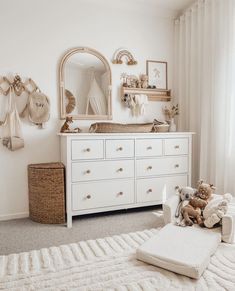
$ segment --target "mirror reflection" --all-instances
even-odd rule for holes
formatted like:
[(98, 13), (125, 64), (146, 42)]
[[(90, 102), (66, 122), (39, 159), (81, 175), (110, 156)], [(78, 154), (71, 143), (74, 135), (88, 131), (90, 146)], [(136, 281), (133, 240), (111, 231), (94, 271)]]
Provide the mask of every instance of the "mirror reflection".
[(111, 83), (110, 76), (110, 71), (108, 65), (103, 60), (103, 59), (94, 54), (91, 53), (87, 52), (76, 52), (69, 56), (64, 63), (63, 71), (64, 81), (62, 79), (63, 87), (63, 101), (62, 105), (63, 107), (62, 114), (64, 111), (65, 115), (63, 118), (69, 115), (78, 118), (84, 116), (84, 118), (91, 116), (95, 118), (103, 116), (106, 120), (110, 114), (110, 87)]

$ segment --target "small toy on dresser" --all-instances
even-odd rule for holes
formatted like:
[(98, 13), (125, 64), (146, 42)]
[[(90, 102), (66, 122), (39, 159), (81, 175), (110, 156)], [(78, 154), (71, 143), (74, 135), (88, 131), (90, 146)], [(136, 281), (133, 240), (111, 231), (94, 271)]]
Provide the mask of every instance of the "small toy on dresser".
[(69, 117), (67, 116), (65, 121), (61, 128), (60, 132), (63, 133), (80, 133), (82, 130), (77, 127), (77, 128), (72, 129), (70, 128), (70, 124), (74, 122), (73, 121), (72, 117)]

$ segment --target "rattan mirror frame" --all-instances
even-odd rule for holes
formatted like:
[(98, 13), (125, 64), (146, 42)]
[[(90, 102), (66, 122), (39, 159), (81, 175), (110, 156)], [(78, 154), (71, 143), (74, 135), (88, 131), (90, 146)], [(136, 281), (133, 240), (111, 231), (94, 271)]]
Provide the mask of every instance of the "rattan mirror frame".
[[(82, 120), (111, 120), (112, 118), (112, 76), (111, 69), (109, 63), (105, 57), (97, 51), (93, 49), (86, 47), (79, 47), (68, 50), (62, 57), (59, 67), (59, 84), (60, 106), (60, 118), (64, 120), (67, 116), (71, 116), (73, 119)], [(65, 65), (67, 61), (72, 55), (76, 54), (77, 53), (88, 53), (93, 55), (99, 58), (103, 63), (108, 73), (109, 82), (108, 99), (108, 110), (107, 115), (93, 115), (79, 114), (75, 115), (69, 114), (66, 113), (65, 99), (65, 97), (64, 71)]]

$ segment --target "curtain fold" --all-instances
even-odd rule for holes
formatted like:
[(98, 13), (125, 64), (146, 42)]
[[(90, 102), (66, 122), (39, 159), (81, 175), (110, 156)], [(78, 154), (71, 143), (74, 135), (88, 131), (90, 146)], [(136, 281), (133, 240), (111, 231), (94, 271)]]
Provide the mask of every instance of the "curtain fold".
[(179, 126), (179, 130), (188, 130), (196, 132), (193, 145), (193, 180), (194, 184), (200, 178), (216, 185), (219, 192), (231, 192), (235, 193), (235, 179), (232, 177), (235, 172), (235, 37), (235, 0), (199, 0), (175, 22), (175, 48), (174, 93), (180, 107)]
[(91, 107), (91, 108), (95, 115), (106, 115), (107, 113), (107, 100), (101, 88), (96, 79), (94, 71), (93, 73), (92, 71), (90, 88), (88, 93), (87, 98), (86, 114), (88, 114), (89, 104)]

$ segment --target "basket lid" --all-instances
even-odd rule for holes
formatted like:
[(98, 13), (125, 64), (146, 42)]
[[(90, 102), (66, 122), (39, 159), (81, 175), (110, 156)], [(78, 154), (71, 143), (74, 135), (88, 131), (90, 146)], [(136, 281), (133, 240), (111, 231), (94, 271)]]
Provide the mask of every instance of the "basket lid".
[(64, 164), (60, 162), (49, 162), (51, 163), (46, 163), (32, 164), (28, 165), (29, 168), (44, 169), (59, 169), (64, 168)]

